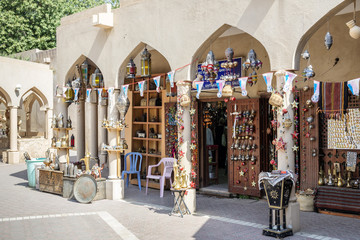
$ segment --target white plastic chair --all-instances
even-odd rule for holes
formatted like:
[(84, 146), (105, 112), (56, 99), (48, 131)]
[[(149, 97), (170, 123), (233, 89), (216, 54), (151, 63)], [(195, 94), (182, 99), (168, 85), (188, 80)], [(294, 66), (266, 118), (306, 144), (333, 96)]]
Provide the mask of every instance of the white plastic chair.
[[(173, 168), (174, 162), (177, 160), (174, 158), (162, 158), (160, 162), (158, 164), (154, 165), (150, 165), (148, 168), (148, 172), (146, 184), (146, 193), (147, 195), (149, 179), (156, 179), (160, 181), (160, 197), (163, 197), (165, 181), (167, 179), (171, 180), (170, 181), (170, 185), (172, 185), (171, 175), (172, 175)], [(163, 162), (164, 166), (163, 175), (153, 175), (151, 174), (151, 170), (152, 168), (160, 166)]]

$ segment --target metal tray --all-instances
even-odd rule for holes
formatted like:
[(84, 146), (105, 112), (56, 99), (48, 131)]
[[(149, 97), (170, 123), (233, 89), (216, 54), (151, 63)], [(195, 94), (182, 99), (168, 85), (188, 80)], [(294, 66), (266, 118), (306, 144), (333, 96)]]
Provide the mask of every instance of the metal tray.
[(74, 184), (74, 196), (77, 201), (81, 203), (89, 203), (95, 198), (97, 191), (97, 185), (96, 181), (93, 176), (86, 174), (84, 174), (79, 177)]

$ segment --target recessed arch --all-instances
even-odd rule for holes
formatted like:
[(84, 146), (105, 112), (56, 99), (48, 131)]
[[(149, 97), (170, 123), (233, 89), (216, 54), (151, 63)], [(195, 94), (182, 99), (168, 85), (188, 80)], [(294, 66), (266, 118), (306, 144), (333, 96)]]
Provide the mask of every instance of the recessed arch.
[[(74, 76), (78, 78), (80, 73), (78, 73), (77, 70), (76, 66), (79, 65), (77, 66), (81, 67), (81, 64), (86, 60), (88, 61), (88, 65), (90, 66), (88, 73), (89, 75), (93, 73), (97, 67), (100, 71), (103, 75), (104, 74), (101, 70), (101, 69), (93, 60), (88, 57), (84, 55), (81, 55), (71, 66), (65, 76), (64, 82), (64, 86), (66, 84), (68, 80), (72, 80)], [(81, 69), (78, 70), (81, 71)], [(104, 83), (105, 85), (105, 80)], [(104, 78), (104, 75), (103, 76)]]
[(327, 22), (339, 12), (350, 4), (352, 4), (354, 0), (349, 0), (343, 2), (339, 4), (328, 12), (328, 13), (323, 16), (314, 24), (306, 31), (300, 39), (296, 49), (293, 56), (293, 69), (299, 69), (300, 63), (300, 59), (301, 53), (306, 44), (309, 40), (317, 31), (322, 26)]
[(49, 106), (48, 101), (46, 97), (38, 88), (34, 86), (25, 92), (20, 99), (19, 106), (21, 105), (21, 104), (27, 97), (32, 96), (33, 93), (35, 97), (36, 95), (37, 97), (40, 101), (39, 100), (39, 104), (41, 104), (41, 110), (44, 110), (48, 108)]
[(171, 68), (169, 63), (165, 56), (160, 52), (156, 49), (149, 45), (143, 42), (139, 42), (134, 48), (127, 56), (120, 66), (118, 72), (118, 82), (120, 87), (122, 85), (126, 75), (126, 67), (130, 60), (130, 58), (133, 58), (135, 63), (137, 67), (138, 73), (141, 67), (140, 64), (140, 53), (144, 50), (145, 46), (146, 46), (148, 50), (151, 54), (151, 60), (152, 74), (161, 73), (165, 73), (171, 71)]
[(245, 31), (229, 24), (223, 24), (217, 29), (207, 38), (200, 45), (193, 55), (191, 61), (191, 66), (189, 72), (189, 79), (192, 80), (196, 77), (198, 66), (198, 64), (204, 61), (209, 50), (213, 51), (217, 60), (222, 60), (226, 59), (225, 54), (225, 50), (229, 47), (233, 48), (234, 52), (234, 57), (242, 57), (246, 58), (248, 53), (250, 49), (254, 49), (260, 59), (263, 63), (263, 69), (270, 71), (271, 67), (270, 59), (269, 54), (262, 43), (253, 36)]
[(10, 97), (6, 91), (1, 87), (0, 88), (0, 95), (4, 100), (5, 103), (3, 104), (7, 107), (12, 105), (12, 102)]

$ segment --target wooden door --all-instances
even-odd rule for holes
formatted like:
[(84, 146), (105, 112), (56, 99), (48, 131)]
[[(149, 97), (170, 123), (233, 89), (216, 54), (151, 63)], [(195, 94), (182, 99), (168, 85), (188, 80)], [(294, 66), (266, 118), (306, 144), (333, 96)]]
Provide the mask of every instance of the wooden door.
[[(261, 139), (260, 117), (262, 118), (260, 110), (260, 99), (242, 99), (244, 100), (239, 100), (228, 102), (227, 112), (228, 116), (228, 180), (229, 192), (245, 195), (260, 197), (261, 194), (258, 185), (258, 175), (261, 169), (260, 161), (262, 157), (261, 154)], [(251, 110), (255, 111), (254, 117), (251, 117)]]

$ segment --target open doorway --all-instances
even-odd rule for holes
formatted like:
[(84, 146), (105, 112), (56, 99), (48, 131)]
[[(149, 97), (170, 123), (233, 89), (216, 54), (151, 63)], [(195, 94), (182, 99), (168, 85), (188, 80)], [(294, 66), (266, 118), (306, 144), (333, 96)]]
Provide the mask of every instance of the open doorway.
[(200, 135), (200, 165), (200, 175), (200, 186), (209, 190), (223, 191), (228, 192), (228, 178), (227, 147), (227, 106), (225, 102), (217, 99), (211, 100), (204, 100), (200, 102), (199, 120), (201, 124)]

